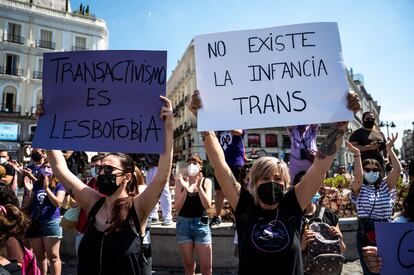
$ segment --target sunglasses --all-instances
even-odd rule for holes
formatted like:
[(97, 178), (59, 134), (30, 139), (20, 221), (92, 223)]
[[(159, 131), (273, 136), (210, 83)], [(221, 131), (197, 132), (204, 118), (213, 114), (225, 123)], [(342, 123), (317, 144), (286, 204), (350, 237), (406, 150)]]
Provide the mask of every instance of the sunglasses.
[(368, 118), (364, 119), (364, 121), (375, 121), (375, 119), (371, 118)]
[(369, 168), (364, 168), (364, 171), (368, 173), (372, 171), (373, 172), (380, 172), (380, 169), (376, 168), (371, 168), (373, 169)]
[(118, 170), (124, 172), (126, 172), (120, 168), (114, 167), (115, 166), (105, 165), (95, 165), (95, 169), (97, 173), (97, 174), (101, 174), (102, 170), (106, 176), (107, 175), (112, 174), (112, 173), (114, 170)]

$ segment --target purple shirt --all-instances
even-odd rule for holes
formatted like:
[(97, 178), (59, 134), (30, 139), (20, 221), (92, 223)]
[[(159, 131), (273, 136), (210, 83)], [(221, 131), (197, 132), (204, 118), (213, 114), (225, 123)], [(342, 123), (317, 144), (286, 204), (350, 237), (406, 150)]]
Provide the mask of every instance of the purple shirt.
[[(38, 221), (56, 219), (60, 217), (60, 208), (53, 205), (49, 199), (47, 194), (42, 184), (38, 182), (34, 184), (33, 189), (34, 195), (32, 204), (31, 209), (31, 218)], [(61, 183), (57, 183), (55, 189), (51, 192), (56, 196), (58, 191), (65, 191), (65, 189)]]
[(297, 126), (291, 127), (288, 128), (289, 135), (291, 142), (291, 154), (294, 158), (299, 159), (300, 159), (300, 149), (310, 149), (316, 152), (317, 150), (316, 137), (319, 129), (318, 125), (307, 125), (306, 129), (302, 135), (300, 133)]
[(218, 131), (218, 139), (221, 146), (224, 152), (225, 156), (226, 163), (230, 166), (244, 166), (244, 157), (245, 151), (243, 139), (245, 133), (244, 129), (242, 135), (238, 136), (236, 135), (232, 135), (230, 131)]

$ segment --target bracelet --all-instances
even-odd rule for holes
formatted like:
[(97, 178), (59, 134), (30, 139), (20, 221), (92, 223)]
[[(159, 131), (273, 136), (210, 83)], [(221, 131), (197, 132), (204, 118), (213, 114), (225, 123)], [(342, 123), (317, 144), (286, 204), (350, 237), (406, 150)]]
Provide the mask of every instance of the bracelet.
[(362, 155), (354, 155), (354, 158), (360, 157)]
[(206, 132), (201, 132), (201, 134), (203, 141), (204, 141), (207, 136), (212, 135), (213, 135), (212, 132), (208, 131), (204, 131)]

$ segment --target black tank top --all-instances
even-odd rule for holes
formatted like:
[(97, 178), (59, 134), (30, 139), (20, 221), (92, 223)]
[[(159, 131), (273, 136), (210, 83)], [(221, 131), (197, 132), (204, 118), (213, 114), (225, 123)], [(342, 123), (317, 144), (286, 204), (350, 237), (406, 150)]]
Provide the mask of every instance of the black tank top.
[[(133, 206), (131, 209), (128, 218), (123, 224), (119, 231), (107, 234), (103, 232), (99, 231), (95, 228), (95, 216), (105, 201), (105, 198), (101, 198), (92, 208), (88, 216), (88, 225), (84, 236), (81, 241), (78, 252), (78, 264), (77, 275), (103, 275), (126, 274), (131, 275), (144, 274), (143, 269), (144, 265), (147, 264), (142, 252), (142, 240), (138, 217)], [(137, 233), (132, 229), (131, 220), (135, 226)]]
[[(183, 217), (190, 218), (194, 218), (198, 217), (207, 216), (207, 211), (203, 206), (201, 202), (198, 192), (187, 192), (185, 202), (178, 215)], [(204, 190), (204, 185), (205, 179), (204, 177), (201, 186)]]

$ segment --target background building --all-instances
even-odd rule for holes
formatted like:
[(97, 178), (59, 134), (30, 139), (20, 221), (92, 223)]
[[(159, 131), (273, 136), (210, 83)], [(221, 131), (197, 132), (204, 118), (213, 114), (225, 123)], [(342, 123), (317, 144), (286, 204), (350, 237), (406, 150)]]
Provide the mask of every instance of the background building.
[[(409, 129), (405, 130), (404, 129), (402, 140), (401, 154), (401, 158), (403, 161), (404, 159), (406, 163), (410, 163), (411, 160), (414, 160), (414, 139), (413, 130)], [(413, 125), (414, 127), (414, 123), (413, 121)]]
[[(197, 88), (196, 81), (195, 66), (194, 45), (193, 40), (187, 48), (167, 82), (167, 97), (171, 99), (173, 105), (174, 117), (174, 154), (175, 160), (185, 160), (191, 154), (198, 153), (204, 160), (206, 156), (201, 135), (197, 132), (196, 125), (196, 119), (187, 108), (192, 92)], [(245, 138), (246, 154), (247, 158), (254, 159), (263, 156), (275, 156), (288, 162), (290, 153), (290, 141), (286, 127), (276, 127), (274, 128), (256, 129), (248, 130)], [(364, 86), (362, 74), (354, 74), (352, 68), (347, 72), (350, 88), (359, 94), (362, 106), (362, 110), (354, 116), (354, 120), (349, 123), (349, 130), (345, 138), (348, 139), (351, 133), (362, 126), (362, 116), (363, 112), (370, 111), (374, 112), (376, 116), (378, 126), (379, 120), (380, 106), (367, 91)], [(338, 165), (346, 165), (353, 162), (353, 154), (346, 147), (344, 142), (341, 146), (333, 166), (334, 171)], [(322, 143), (329, 130), (329, 124), (321, 124), (320, 131), (317, 140), (318, 145)]]
[(0, 148), (5, 149), (15, 158), (22, 159), (25, 146), (30, 146), (32, 137), (37, 124), (34, 115), (36, 104), (42, 96), (43, 53), (53, 51), (92, 50), (104, 50), (108, 48), (108, 33), (105, 21), (90, 14), (89, 6), (80, 11), (72, 12), (69, 0), (30, 0), (22, 1), (0, 0), (0, 97), (1, 101), (0, 112)]

